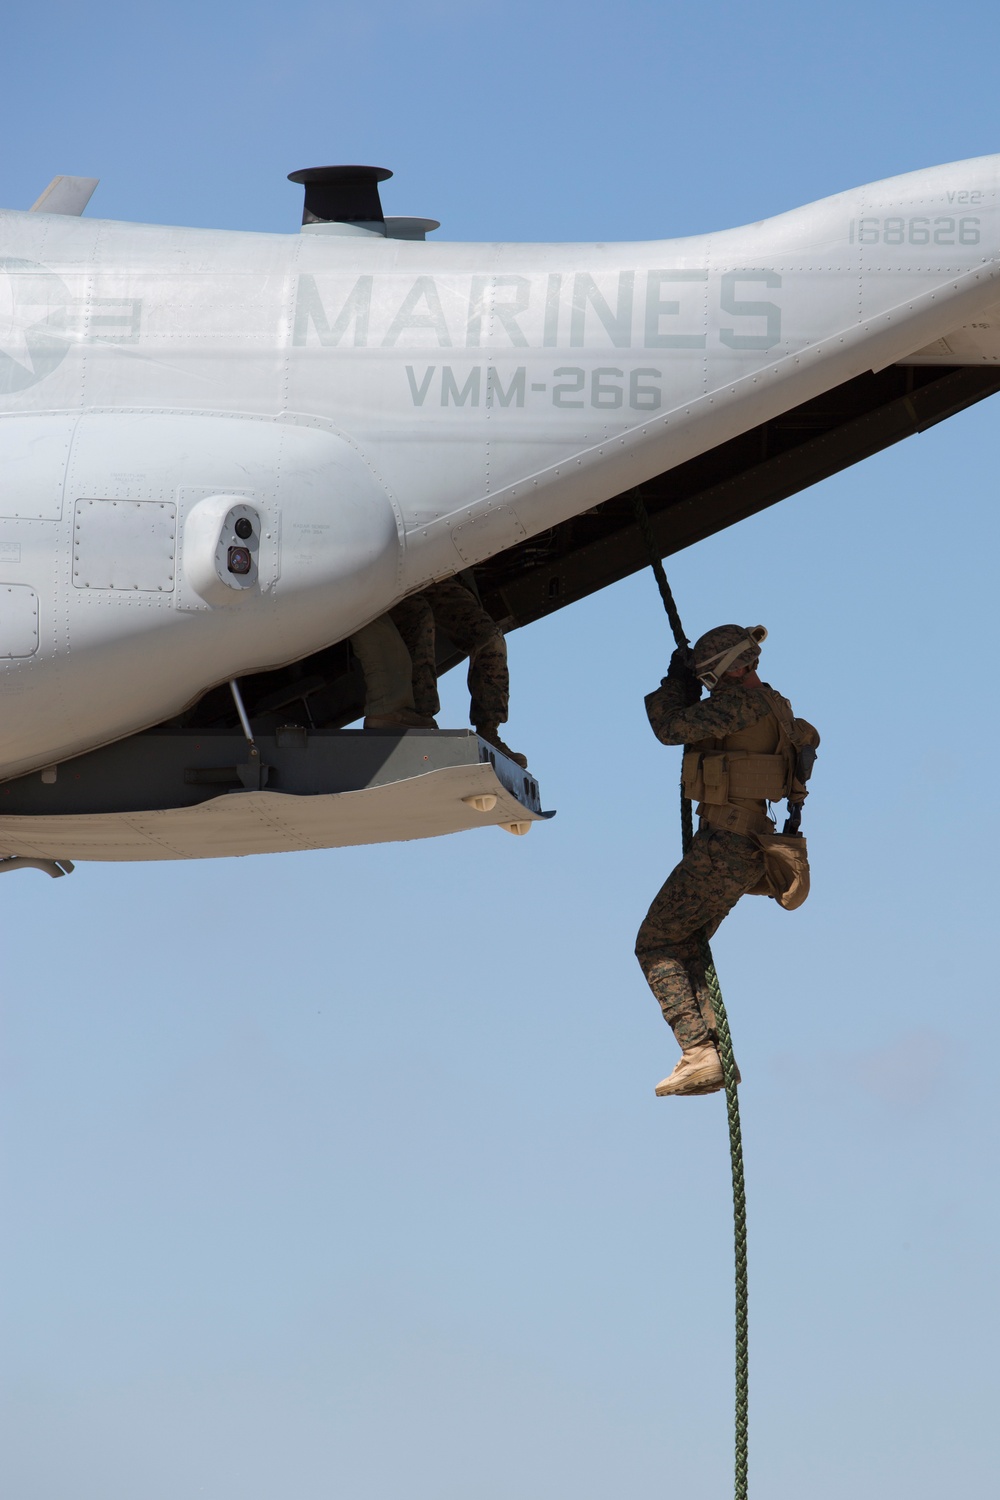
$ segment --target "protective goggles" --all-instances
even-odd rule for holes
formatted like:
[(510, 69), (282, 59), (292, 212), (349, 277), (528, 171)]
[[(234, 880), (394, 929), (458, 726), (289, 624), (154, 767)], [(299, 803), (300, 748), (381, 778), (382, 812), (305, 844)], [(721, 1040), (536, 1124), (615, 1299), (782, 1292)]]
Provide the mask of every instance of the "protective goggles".
[(749, 648), (759, 648), (767, 638), (768, 631), (761, 625), (747, 628), (746, 633), (736, 644), (695, 665), (695, 674), (699, 681), (711, 690), (717, 685), (733, 662)]

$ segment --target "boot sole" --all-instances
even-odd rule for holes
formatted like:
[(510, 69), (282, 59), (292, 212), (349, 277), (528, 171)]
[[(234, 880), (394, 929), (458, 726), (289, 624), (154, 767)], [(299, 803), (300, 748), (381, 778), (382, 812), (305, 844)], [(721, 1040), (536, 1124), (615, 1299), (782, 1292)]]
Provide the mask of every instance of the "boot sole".
[(687, 1096), (704, 1095), (724, 1090), (724, 1081), (714, 1083), (692, 1084), (687, 1086), (683, 1085), (674, 1088), (664, 1089), (657, 1087), (654, 1091), (657, 1097)]

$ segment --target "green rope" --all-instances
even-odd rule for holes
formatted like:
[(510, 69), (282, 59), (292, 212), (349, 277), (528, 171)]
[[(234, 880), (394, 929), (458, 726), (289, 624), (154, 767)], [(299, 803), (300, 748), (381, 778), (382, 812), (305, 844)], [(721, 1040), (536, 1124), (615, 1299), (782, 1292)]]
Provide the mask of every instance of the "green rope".
[(742, 1138), (732, 1037), (715, 967), (706, 938), (705, 943), (705, 973), (716, 1019), (720, 1053), (724, 1074), (730, 1145), (734, 1225), (735, 1297), (735, 1500), (746, 1500), (748, 1489), (748, 1393), (749, 1375), (747, 1233)]
[[(734, 1222), (735, 1294), (735, 1500), (746, 1500), (748, 1489), (748, 1387), (749, 1383), (747, 1238), (742, 1139), (733, 1044), (725, 1006), (707, 935), (703, 933), (702, 944), (705, 979), (711, 998), (717, 1026), (719, 1050), (724, 1074), (730, 1145)], [(636, 521), (645, 545), (677, 646), (681, 648), (689, 645), (662, 563), (641, 493), (637, 489), (633, 494)], [(694, 837), (692, 803), (681, 790), (682, 849), (686, 854)]]

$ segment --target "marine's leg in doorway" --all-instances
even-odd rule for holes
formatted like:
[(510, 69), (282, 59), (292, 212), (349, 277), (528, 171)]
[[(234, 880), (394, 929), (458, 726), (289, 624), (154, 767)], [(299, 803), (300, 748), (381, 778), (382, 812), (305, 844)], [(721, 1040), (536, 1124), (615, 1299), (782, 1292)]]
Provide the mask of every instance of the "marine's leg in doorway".
[(413, 707), (418, 714), (432, 717), (441, 711), (437, 685), (435, 619), (430, 603), (425, 592), (409, 596), (393, 607), (390, 617), (409, 655), (411, 664)]
[(434, 717), (416, 712), (414, 703), (411, 660), (405, 644), (392, 620), (384, 614), (350, 637), (352, 649), (361, 666), (365, 681), (365, 729), (412, 727), (435, 728)]
[(437, 711), (438, 704), (434, 663), (434, 627), (440, 627), (469, 659), (470, 719), (478, 734), (523, 768), (527, 768), (527, 757), (511, 750), (499, 737), (499, 725), (507, 721), (509, 704), (509, 675), (506, 644), (502, 630), (465, 584), (455, 577), (432, 585), (395, 608), (392, 615), (413, 656), (415, 702), (418, 712)]

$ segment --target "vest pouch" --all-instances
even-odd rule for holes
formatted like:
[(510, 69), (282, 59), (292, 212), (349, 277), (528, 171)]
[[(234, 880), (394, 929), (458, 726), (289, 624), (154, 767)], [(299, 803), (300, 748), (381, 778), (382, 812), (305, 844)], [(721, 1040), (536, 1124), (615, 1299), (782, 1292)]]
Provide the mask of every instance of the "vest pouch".
[(786, 910), (793, 910), (802, 905), (809, 895), (810, 876), (806, 838), (801, 835), (760, 834), (755, 837), (764, 855), (764, 876), (748, 893), (771, 896)]
[(700, 800), (707, 805), (726, 805), (730, 798), (730, 782), (728, 766), (728, 756), (723, 753), (709, 753), (701, 755), (701, 776), (704, 788)]
[(701, 752), (691, 749), (684, 751), (682, 762), (682, 790), (685, 797), (694, 802), (699, 802), (703, 800), (704, 792), (704, 782), (701, 771)]
[(788, 758), (782, 754), (740, 753), (730, 752), (728, 757), (729, 793), (731, 797), (774, 802), (784, 799), (789, 789), (789, 773), (791, 769)]

